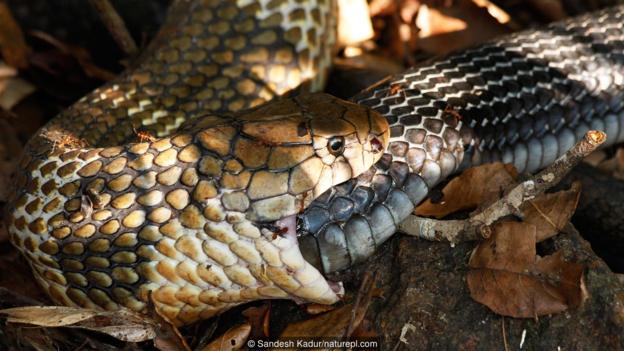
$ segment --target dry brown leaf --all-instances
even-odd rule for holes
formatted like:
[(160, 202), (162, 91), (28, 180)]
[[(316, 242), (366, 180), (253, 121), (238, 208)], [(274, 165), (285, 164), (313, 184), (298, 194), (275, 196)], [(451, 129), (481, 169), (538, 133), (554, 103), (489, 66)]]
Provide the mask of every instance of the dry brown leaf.
[(366, 274), (363, 278), (354, 303), (346, 305), (315, 317), (301, 322), (291, 324), (284, 330), (280, 336), (281, 340), (296, 338), (349, 338), (360, 326), (368, 310), (373, 294), (375, 291), (376, 275)]
[(270, 302), (257, 307), (250, 307), (244, 310), (242, 313), (248, 323), (252, 326), (251, 330), (251, 334), (252, 338), (257, 338), (268, 337), (270, 333)]
[(161, 351), (189, 351), (191, 350), (186, 341), (172, 321), (171, 321), (156, 308), (154, 303), (152, 294), (150, 292), (148, 297), (149, 301), (147, 309), (149, 317), (155, 321), (157, 325), (157, 331), (156, 336), (153, 340), (154, 346)]
[(6, 2), (0, 1), (0, 53), (4, 59), (10, 66), (18, 68), (26, 68), (28, 65), (28, 56), (30, 52), (30, 48), (27, 45), (23, 33), (21, 29), (15, 20)]
[(473, 251), (469, 263), (470, 270), (467, 276), (467, 282), (472, 298), (488, 307), (498, 314), (519, 318), (534, 318), (538, 316), (565, 311), (566, 309), (578, 306), (586, 295), (583, 280), (583, 266), (579, 264), (564, 262), (562, 254), (558, 253), (542, 258), (536, 255), (535, 241), (536, 229), (535, 225), (508, 221), (494, 225), (492, 237), (484, 241)]
[(329, 305), (312, 303), (305, 306), (305, 308), (307, 313), (312, 315), (316, 315), (330, 311), (335, 309), (336, 307), (333, 305)]
[(32, 93), (36, 90), (33, 85), (17, 76), (18, 74), (17, 70), (0, 60), (0, 107), (8, 112), (10, 110), (24, 98)]
[(427, 200), (415, 209), (415, 214), (421, 216), (432, 216), (438, 218), (442, 218), (452, 213), (462, 210), (470, 210), (475, 208), (484, 203), (498, 198), (503, 190), (514, 183), (518, 173), (512, 165), (499, 163), (492, 163), (468, 169), (459, 176), (450, 181), (443, 189), (443, 197), (440, 203), (432, 203), (430, 199)]
[(524, 223), (531, 224), (536, 226), (536, 241), (540, 242), (553, 236), (560, 232), (569, 221), (576, 209), (580, 196), (581, 186), (580, 182), (575, 182), (569, 190), (561, 191), (554, 193), (543, 194), (534, 199), (524, 203), (521, 207), (524, 217)]
[(374, 323), (373, 323), (368, 319), (364, 319), (358, 327), (358, 328), (353, 331), (351, 337), (355, 339), (374, 339), (380, 337), (378, 332), (375, 327)]
[[(348, 304), (332, 311), (301, 322), (291, 324), (287, 326), (280, 336), (280, 339), (298, 337), (302, 338), (331, 337), (339, 338), (344, 336), (347, 329), (351, 321), (354, 304)], [(364, 316), (355, 321), (353, 325), (358, 327)]]
[(33, 93), (36, 89), (34, 85), (18, 77), (4, 79), (0, 77), (0, 108), (9, 111), (23, 99)]
[(213, 341), (205, 347), (200, 350), (204, 351), (231, 351), (238, 350), (245, 346), (245, 342), (248, 338), (251, 330), (251, 325), (247, 323), (241, 325), (235, 326), (229, 329), (222, 335)]
[(152, 339), (156, 336), (157, 330), (154, 322), (142, 315), (128, 310), (108, 311), (98, 311), (79, 308), (56, 306), (30, 306), (26, 307), (19, 307), (0, 310), (0, 314), (5, 315), (8, 323), (16, 323), (48, 327), (62, 327), (86, 329), (107, 334), (123, 341), (134, 342), (139, 342)]

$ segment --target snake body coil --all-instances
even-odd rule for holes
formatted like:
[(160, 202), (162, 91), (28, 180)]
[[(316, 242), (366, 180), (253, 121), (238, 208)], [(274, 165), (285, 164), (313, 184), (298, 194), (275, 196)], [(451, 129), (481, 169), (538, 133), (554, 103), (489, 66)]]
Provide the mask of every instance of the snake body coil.
[[(331, 4), (326, 1), (175, 1), (163, 28), (136, 66), (114, 81), (90, 93), (44, 126), (27, 144), (8, 218), (11, 240), (29, 260), (37, 279), (56, 303), (91, 308), (117, 309), (122, 306), (143, 312), (151, 298), (157, 308), (178, 325), (209, 317), (242, 302), (263, 298), (287, 298), (324, 303), (337, 302), (341, 287), (329, 284), (316, 269), (301, 257), (295, 231), (295, 216), (322, 192), (363, 172), (378, 160), (389, 139), (386, 119), (370, 109), (323, 94), (312, 94), (260, 104), (292, 89), (310, 90), (321, 83), (328, 64), (333, 30), (330, 21)], [(243, 112), (229, 113), (255, 106)]]
[(397, 231), (398, 226), (427, 195), (430, 188), (461, 167), (495, 161), (511, 162), (521, 172), (533, 172), (549, 164), (566, 151), (591, 128), (607, 132), (609, 145), (624, 140), (624, 5), (553, 24), (544, 28), (517, 33), (416, 67), (387, 79), (352, 98), (354, 102), (372, 107), (386, 117), (391, 126), (391, 142), (387, 152), (373, 168), (359, 177), (329, 191), (314, 202), (300, 218), (300, 231), (311, 233), (300, 238), (303, 252), (307, 259), (328, 273), (346, 268), (369, 257), (379, 246)]

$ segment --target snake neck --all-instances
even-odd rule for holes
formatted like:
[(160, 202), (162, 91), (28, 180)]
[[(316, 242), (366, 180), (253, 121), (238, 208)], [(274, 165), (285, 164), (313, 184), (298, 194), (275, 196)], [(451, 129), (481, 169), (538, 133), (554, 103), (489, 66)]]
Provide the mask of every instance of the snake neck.
[(155, 38), (130, 69), (116, 79), (85, 96), (54, 119), (39, 133), (39, 137), (56, 144), (68, 141), (53, 136), (59, 135), (92, 147), (106, 147), (138, 140), (137, 133), (146, 133), (155, 137), (168, 136), (185, 122), (204, 114), (236, 111), (255, 106), (293, 91), (314, 91), (322, 88), (330, 64), (335, 37), (334, 8), (334, 0), (265, 2), (240, 0), (236, 1), (178, 0), (172, 4), (165, 23)]

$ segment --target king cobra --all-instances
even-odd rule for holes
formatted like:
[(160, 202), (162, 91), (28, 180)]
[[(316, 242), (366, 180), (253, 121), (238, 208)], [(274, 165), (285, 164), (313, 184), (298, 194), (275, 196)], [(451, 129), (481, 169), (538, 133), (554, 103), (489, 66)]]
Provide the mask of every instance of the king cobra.
[[(416, 67), (373, 86), (346, 103), (326, 95), (302, 96), (278, 101), (233, 114), (229, 113), (260, 105), (290, 90), (317, 90), (323, 86), (334, 37), (333, 1), (175, 1), (162, 29), (133, 68), (114, 81), (88, 95), (46, 125), (28, 145), (9, 216), (11, 239), (27, 258), (37, 278), (56, 303), (93, 308), (115, 309), (121, 306), (144, 312), (150, 300), (176, 324), (185, 324), (211, 316), (237, 304), (260, 298), (292, 298), (300, 301), (335, 302), (340, 288), (327, 282), (313, 266), (330, 273), (366, 259), (384, 242), (435, 184), (465, 165), (497, 160), (514, 163), (521, 171), (533, 171), (551, 162), (589, 128), (606, 130), (612, 143), (624, 137), (622, 47), (624, 6), (505, 38)], [(385, 127), (376, 114), (384, 115), (390, 126), (390, 146), (373, 168), (364, 169), (380, 157), (375, 152), (386, 143)], [(272, 166), (263, 149), (268, 146), (283, 148), (282, 168)], [(311, 167), (296, 173), (308, 159), (333, 170), (316, 174)], [(292, 191), (293, 175), (305, 173), (308, 177), (299, 191)], [(136, 144), (136, 128), (156, 140)], [(297, 221), (299, 240), (295, 240), (293, 214), (303, 210)], [(309, 137), (307, 145), (291, 142), (298, 137)], [(249, 137), (249, 146), (239, 143), (240, 136)]]

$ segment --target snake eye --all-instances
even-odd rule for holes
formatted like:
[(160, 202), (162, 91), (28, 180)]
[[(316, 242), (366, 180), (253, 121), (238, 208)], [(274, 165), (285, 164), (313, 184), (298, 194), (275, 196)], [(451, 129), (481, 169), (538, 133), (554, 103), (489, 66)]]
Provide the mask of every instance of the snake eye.
[(336, 155), (341, 154), (344, 149), (344, 138), (340, 136), (336, 136), (338, 137), (333, 137), (329, 140), (328, 145), (328, 149), (331, 154)]

